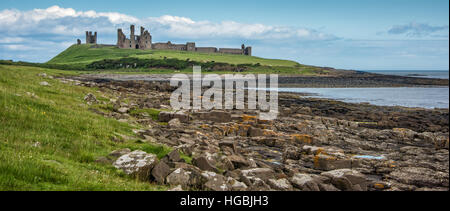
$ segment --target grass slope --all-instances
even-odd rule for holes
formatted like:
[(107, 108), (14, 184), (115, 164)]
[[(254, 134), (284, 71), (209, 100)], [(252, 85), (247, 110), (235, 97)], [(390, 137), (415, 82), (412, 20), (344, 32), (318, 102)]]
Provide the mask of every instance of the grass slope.
[(46, 63), (54, 64), (86, 65), (95, 61), (106, 59), (114, 59), (127, 57), (163, 59), (164, 57), (169, 58), (174, 58), (182, 60), (189, 59), (193, 61), (205, 62), (212, 61), (233, 64), (256, 64), (258, 63), (264, 66), (277, 66), (294, 67), (299, 65), (297, 62), (285, 60), (267, 59), (257, 57), (241, 55), (217, 54), (212, 54), (192, 52), (174, 51), (152, 50), (121, 49), (111, 46), (93, 47), (93, 45), (73, 45)]
[[(100, 156), (106, 156), (113, 150), (127, 147), (133, 150), (139, 149), (156, 154), (161, 157), (172, 149), (161, 146), (155, 146), (133, 140), (129, 140), (122, 143), (111, 141), (112, 137), (119, 134), (133, 137), (132, 130), (134, 126), (101, 116), (88, 110), (89, 106), (84, 102), (83, 97), (88, 93), (95, 93), (98, 99), (104, 101), (109, 100), (94, 89), (61, 83), (59, 80), (39, 77), (38, 74), (44, 72), (50, 75), (67, 74), (77, 74), (76, 72), (44, 69), (40, 68), (9, 65), (0, 65), (0, 190), (163, 190), (167, 187), (154, 185), (149, 183), (136, 181), (110, 165), (97, 164), (93, 161)], [(40, 86), (41, 81), (47, 81), (52, 86)]]

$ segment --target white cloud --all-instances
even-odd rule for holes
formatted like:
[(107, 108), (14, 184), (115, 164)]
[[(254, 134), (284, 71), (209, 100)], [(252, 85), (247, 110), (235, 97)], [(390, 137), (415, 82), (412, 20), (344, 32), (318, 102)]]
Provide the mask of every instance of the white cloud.
[(445, 26), (433, 26), (429, 24), (424, 23), (420, 23), (412, 22), (407, 24), (401, 25), (395, 25), (391, 27), (388, 31), (389, 34), (393, 34), (395, 35), (402, 34), (406, 34), (407, 36), (416, 37), (420, 37), (424, 36), (431, 35), (437, 32), (447, 32), (447, 37), (448, 35), (448, 31), (449, 27), (444, 25)]
[(99, 36), (106, 35), (114, 35), (117, 27), (127, 27), (131, 23), (138, 24), (150, 29), (158, 35), (173, 38), (209, 38), (231, 38), (254, 39), (258, 40), (265, 39), (280, 39), (311, 40), (334, 39), (334, 36), (321, 33), (310, 29), (274, 26), (270, 26), (262, 24), (247, 24), (230, 21), (225, 21), (218, 23), (207, 21), (195, 21), (190, 18), (166, 15), (159, 17), (151, 17), (140, 19), (129, 15), (113, 12), (77, 11), (71, 8), (62, 8), (58, 6), (53, 6), (46, 9), (36, 9), (29, 11), (7, 10), (0, 11), (0, 32), (8, 34), (28, 35), (45, 34), (68, 35), (83, 35), (84, 31), (89, 30), (94, 30), (99, 32)]

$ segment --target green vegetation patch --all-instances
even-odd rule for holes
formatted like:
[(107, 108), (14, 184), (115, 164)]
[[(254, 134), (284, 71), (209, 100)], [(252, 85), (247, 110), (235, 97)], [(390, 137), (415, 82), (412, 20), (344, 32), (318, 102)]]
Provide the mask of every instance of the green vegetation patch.
[[(39, 72), (54, 76), (67, 73), (67, 71), (52, 70), (39, 68), (8, 65), (0, 65), (0, 190), (164, 190), (166, 187), (138, 181), (124, 174), (110, 165), (99, 164), (94, 162), (95, 158), (108, 155), (111, 151), (128, 147), (134, 149), (140, 149), (157, 154), (159, 158), (170, 152), (169, 148), (134, 141), (114, 142), (111, 137), (119, 134), (130, 137), (134, 137), (133, 126), (110, 119), (89, 111), (89, 106), (82, 100), (87, 93), (97, 93), (96, 89), (65, 84), (56, 79), (38, 76)], [(48, 82), (50, 86), (39, 85), (44, 81)]]

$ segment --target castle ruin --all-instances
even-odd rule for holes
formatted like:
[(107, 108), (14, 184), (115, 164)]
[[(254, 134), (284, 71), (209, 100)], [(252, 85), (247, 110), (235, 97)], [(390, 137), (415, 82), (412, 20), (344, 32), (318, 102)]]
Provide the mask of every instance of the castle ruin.
[(93, 36), (92, 31), (86, 31), (86, 44), (97, 44), (97, 32), (93, 33), (95, 34)]
[(142, 27), (140, 29), (140, 35), (135, 35), (135, 26), (131, 24), (130, 29), (130, 37), (128, 40), (121, 29), (118, 29), (118, 34), (117, 47), (124, 49), (140, 49), (145, 50), (149, 49), (162, 50), (168, 50), (187, 51), (207, 53), (220, 53), (224, 54), (247, 55), (252, 56), (252, 47), (247, 47), (243, 44), (240, 49), (238, 48), (226, 48), (206, 47), (196, 47), (195, 42), (188, 42), (185, 44), (174, 44), (170, 42), (164, 43), (152, 43), (152, 37), (150, 33)]
[(117, 47), (124, 49), (140, 49), (144, 50), (148, 49), (152, 49), (152, 37), (149, 32), (142, 27), (140, 29), (140, 35), (136, 36), (135, 33), (135, 26), (131, 24), (130, 29), (130, 37), (128, 40), (122, 31), (122, 29), (118, 29), (118, 34)]
[[(245, 55), (252, 56), (252, 47), (248, 46), (247, 48), (243, 43), (241, 48), (228, 48), (206, 47), (197, 47), (195, 42), (188, 42), (185, 44), (174, 44), (169, 41), (166, 43), (152, 43), (152, 37), (149, 31), (144, 28), (145, 27), (140, 27), (140, 34), (135, 36), (135, 26), (131, 24), (130, 29), (130, 36), (128, 39), (120, 28), (118, 29), (117, 36), (117, 42), (116, 47), (123, 49), (136, 49), (147, 50), (151, 49), (158, 50), (168, 50), (185, 51), (207, 53), (219, 53), (224, 54)], [(97, 44), (97, 31), (93, 35), (91, 31), (86, 31), (86, 44)], [(77, 44), (80, 45), (81, 41), (77, 39)]]

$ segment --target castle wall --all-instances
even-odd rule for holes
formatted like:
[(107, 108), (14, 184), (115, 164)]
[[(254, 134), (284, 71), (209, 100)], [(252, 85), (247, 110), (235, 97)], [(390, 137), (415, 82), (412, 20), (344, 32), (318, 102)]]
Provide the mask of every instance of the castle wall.
[(215, 53), (217, 52), (217, 48), (213, 47), (197, 47), (196, 50), (197, 52), (206, 53)]
[(240, 55), (244, 54), (244, 51), (241, 49), (225, 48), (220, 48), (219, 51), (219, 53), (228, 54), (233, 54)]
[(173, 44), (170, 42), (166, 43), (153, 43), (152, 45), (152, 49), (165, 50), (174, 50), (183, 51), (187, 51), (188, 47), (187, 44)]

